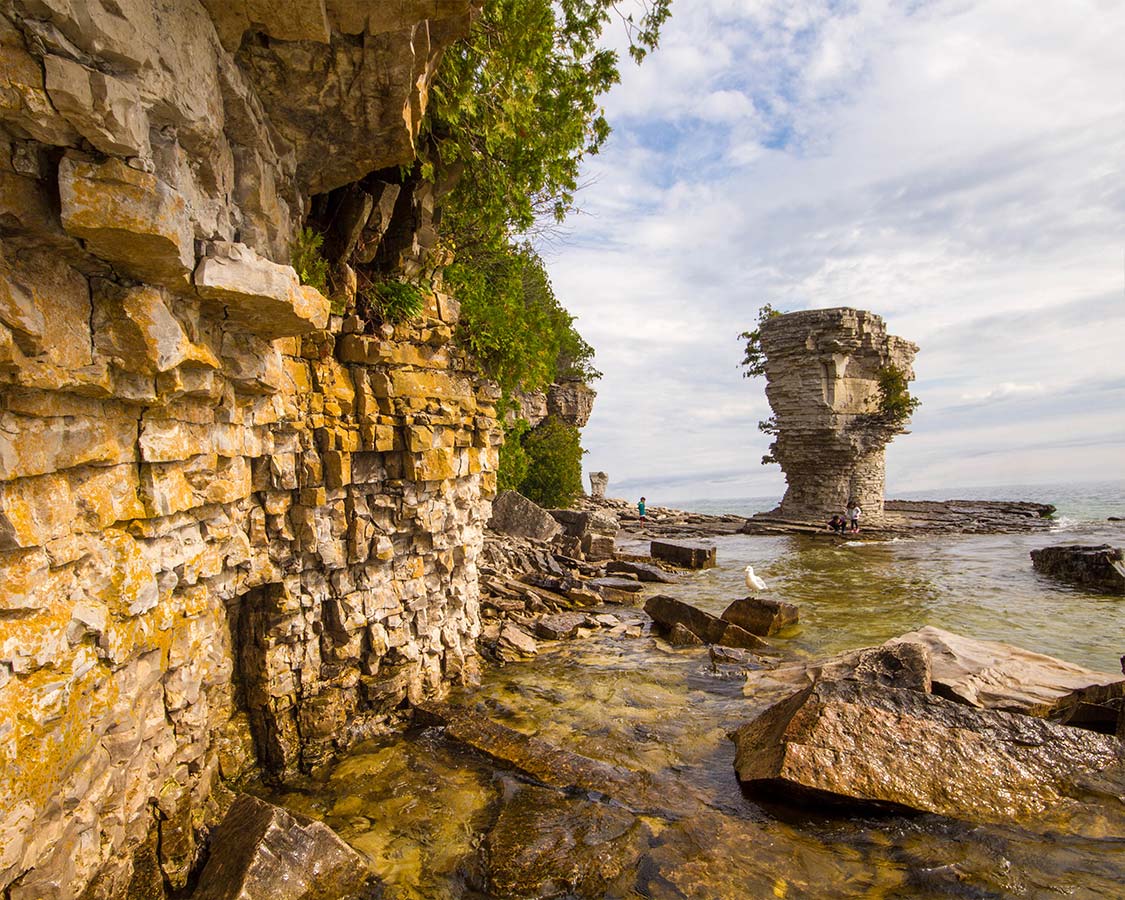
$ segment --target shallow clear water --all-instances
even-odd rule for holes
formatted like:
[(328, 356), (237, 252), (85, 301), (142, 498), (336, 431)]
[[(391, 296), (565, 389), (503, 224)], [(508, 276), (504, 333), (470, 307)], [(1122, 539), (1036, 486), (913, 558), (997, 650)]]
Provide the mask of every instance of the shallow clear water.
[[(744, 796), (733, 774), (734, 747), (725, 735), (748, 719), (755, 705), (737, 671), (713, 671), (706, 649), (675, 649), (646, 633), (640, 638), (603, 633), (563, 644), (544, 644), (535, 660), (486, 672), (481, 686), (452, 698), (518, 730), (640, 775), (641, 809), (632, 830), (617, 840), (631, 842), (630, 865), (587, 896), (672, 898), (843, 897), (1124, 897), (1125, 890), (1125, 822), (1116, 803), (1110, 833), (1076, 827), (1074, 834), (1044, 834), (1018, 827), (975, 826), (934, 816), (864, 816), (763, 805)], [(659, 588), (715, 613), (746, 592), (741, 569), (750, 562), (775, 596), (801, 604), (802, 624), (773, 642), (782, 658), (817, 656), (869, 645), (929, 623), (980, 638), (1003, 640), (1113, 673), (1125, 648), (1125, 598), (1092, 595), (1042, 579), (1031, 570), (1028, 550), (1053, 542), (1123, 542), (1125, 527), (1088, 522), (1052, 534), (963, 536), (880, 543), (839, 542), (806, 538), (739, 536), (717, 538), (719, 568), (685, 576), (681, 584)], [(373, 861), (385, 878), (387, 898), (496, 897), (487, 874), (489, 832), (501, 811), (527, 788), (518, 778), (445, 741), (438, 729), (360, 746), (321, 784), (282, 799), (326, 821)], [(565, 812), (590, 800), (553, 794), (535, 838), (573, 848), (577, 859), (588, 850)], [(646, 622), (639, 610), (610, 608), (628, 622)], [(1109, 789), (1125, 796), (1125, 780)], [(605, 810), (616, 805), (594, 798)]]

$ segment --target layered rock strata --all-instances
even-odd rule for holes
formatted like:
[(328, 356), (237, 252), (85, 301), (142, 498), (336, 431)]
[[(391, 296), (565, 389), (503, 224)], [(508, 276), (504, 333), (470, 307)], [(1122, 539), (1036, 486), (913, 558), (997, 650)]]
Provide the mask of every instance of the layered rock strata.
[[(295, 231), (325, 193), (413, 160), (418, 126), (441, 48), (469, 26), (470, 0), (382, 3), (233, 0), (152, 4), (141, 0), (12, 0), (0, 12), (0, 739), (0, 893), (12, 900), (123, 896), (140, 873), (133, 858), (156, 859), (155, 889), (182, 889), (197, 858), (197, 834), (224, 812), (221, 785), (255, 761), (276, 777), (317, 768), (366, 721), (383, 721), (402, 705), (471, 675), (479, 617), (476, 559), (496, 480), (495, 397), (449, 340), (458, 309), (435, 279), (423, 280), (426, 314), (410, 324), (374, 329), (358, 317), (330, 316), (329, 299), (300, 281), (288, 262)], [(406, 186), (403, 197), (372, 208), (360, 231), (366, 249), (418, 274), (432, 228), (432, 197)]]
[(881, 523), (884, 511), (885, 445), (904, 430), (905, 422), (892, 419), (880, 411), (879, 373), (891, 366), (913, 378), (911, 367), (918, 346), (888, 333), (880, 316), (850, 307), (797, 312), (770, 318), (761, 326), (761, 348), (765, 355), (766, 393), (776, 421), (776, 438), (769, 450), (786, 474), (788, 486), (778, 512), (787, 518), (820, 520), (844, 511), (849, 502), (859, 503), (863, 523)]

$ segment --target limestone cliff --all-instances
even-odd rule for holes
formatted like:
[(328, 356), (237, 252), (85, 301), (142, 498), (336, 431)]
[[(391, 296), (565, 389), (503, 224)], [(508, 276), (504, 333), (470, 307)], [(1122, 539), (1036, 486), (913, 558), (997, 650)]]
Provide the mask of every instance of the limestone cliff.
[(770, 450), (784, 471), (788, 485), (779, 513), (790, 518), (821, 520), (842, 512), (849, 501), (858, 502), (866, 522), (881, 522), (884, 512), (885, 446), (906, 424), (889, 419), (879, 410), (879, 373), (888, 367), (897, 367), (913, 379), (911, 367), (918, 346), (888, 333), (880, 316), (848, 307), (797, 312), (768, 318), (761, 326), (761, 347), (765, 356), (766, 394), (776, 421), (777, 436)]
[[(300, 283), (288, 262), (292, 237), (304, 218), (374, 172), (410, 163), (431, 77), (444, 46), (469, 26), (471, 0), (4, 0), (0, 10), (0, 890), (10, 900), (122, 896), (182, 887), (197, 856), (196, 836), (222, 804), (221, 783), (257, 760), (268, 774), (313, 769), (361, 726), (472, 672), (472, 643), (479, 628), (476, 557), (496, 480), (495, 397), (449, 340), (458, 306), (431, 276), (423, 318), (380, 330), (330, 313), (328, 298)], [(393, 234), (392, 263), (420, 274), (433, 201), (407, 187), (368, 205), (347, 252), (377, 253)]]

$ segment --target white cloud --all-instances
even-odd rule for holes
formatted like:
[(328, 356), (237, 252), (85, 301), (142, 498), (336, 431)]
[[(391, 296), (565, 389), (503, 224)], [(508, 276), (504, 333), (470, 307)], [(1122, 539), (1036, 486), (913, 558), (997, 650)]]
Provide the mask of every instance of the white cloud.
[[(1053, 472), (1095, 478), (1125, 438), (1118, 383), (1125, 379), (1123, 267), (1125, 124), (1125, 7), (1118, 3), (1027, 4), (1016, 0), (935, 3), (693, 0), (676, 4), (659, 50), (638, 69), (626, 63), (622, 85), (606, 102), (616, 135), (588, 170), (595, 184), (581, 199), (589, 214), (574, 219), (568, 240), (549, 260), (554, 283), (606, 371), (586, 437), (588, 469), (606, 469), (614, 482), (675, 485), (677, 496), (724, 490), (751, 493), (779, 490), (779, 475), (757, 465), (770, 440), (754, 427), (768, 413), (761, 384), (740, 378), (738, 335), (766, 300), (786, 309), (852, 304), (884, 315), (891, 330), (920, 344), (915, 391), (923, 400), (914, 431), (890, 446), (887, 466), (899, 488), (987, 481), (1049, 480)], [(1047, 439), (1055, 434), (1080, 443), (1065, 445)], [(969, 409), (987, 407), (985, 420)]]

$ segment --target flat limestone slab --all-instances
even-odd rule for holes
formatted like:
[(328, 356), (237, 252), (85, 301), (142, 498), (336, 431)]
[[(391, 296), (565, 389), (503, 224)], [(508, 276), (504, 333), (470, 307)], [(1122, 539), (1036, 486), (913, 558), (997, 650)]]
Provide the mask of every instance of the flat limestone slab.
[[(737, 746), (735, 766), (739, 779), (752, 787), (795, 798), (826, 794), (839, 799), (918, 810), (981, 823), (1018, 822), (1057, 828), (1077, 817), (1088, 821), (1092, 813), (1081, 800), (1086, 781), (1107, 774), (1120, 780), (1125, 759), (1125, 745), (1115, 738), (1022, 715), (980, 710), (914, 690), (845, 680), (819, 682), (775, 704), (730, 736)], [(1125, 807), (1119, 797), (1111, 798), (1097, 831), (1111, 833), (1125, 818)]]
[[(888, 644), (910, 642), (925, 645), (930, 657), (934, 693), (979, 708), (1020, 713), (1064, 722), (1086, 720), (1096, 716), (1095, 706), (1125, 695), (1125, 681), (1118, 675), (1098, 672), (1049, 656), (1004, 643), (972, 639), (931, 625), (891, 640)], [(1116, 718), (1116, 712), (1107, 708), (1101, 717), (1110, 723)]]

